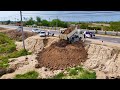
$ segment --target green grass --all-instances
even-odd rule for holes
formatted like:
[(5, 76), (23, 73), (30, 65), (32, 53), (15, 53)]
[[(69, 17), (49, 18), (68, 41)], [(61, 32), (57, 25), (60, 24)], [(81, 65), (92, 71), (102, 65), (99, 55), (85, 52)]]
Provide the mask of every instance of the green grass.
[(62, 79), (65, 75), (64, 76), (63, 72), (62, 72), (58, 74), (53, 77), (52, 79)]
[(12, 41), (9, 37), (2, 33), (0, 33), (0, 53), (10, 53), (16, 50), (16, 46), (13, 40)]
[(89, 70), (84, 69), (81, 67), (76, 67), (74, 68), (70, 68), (66, 69), (67, 73), (68, 74), (64, 74), (64, 72), (62, 72), (54, 76), (52, 79), (96, 79), (96, 73), (92, 71), (87, 71)]
[(1, 33), (0, 34), (0, 68), (5, 68), (9, 66), (8, 61), (9, 58), (16, 58), (22, 56), (28, 55), (32, 53), (27, 52), (29, 51), (23, 50), (17, 51), (16, 48), (15, 42), (7, 36), (5, 34)]
[(5, 68), (9, 66), (8, 61), (8, 59), (12, 58), (16, 58), (21, 56), (30, 55), (32, 53), (25, 50), (21, 50), (19, 51), (15, 51), (6, 55), (7, 56), (0, 56), (0, 62), (1, 60), (0, 65), (1, 68)]
[(29, 71), (31, 72), (28, 72), (24, 74), (17, 74), (14, 79), (37, 79), (38, 75), (39, 75), (38, 72), (34, 71)]

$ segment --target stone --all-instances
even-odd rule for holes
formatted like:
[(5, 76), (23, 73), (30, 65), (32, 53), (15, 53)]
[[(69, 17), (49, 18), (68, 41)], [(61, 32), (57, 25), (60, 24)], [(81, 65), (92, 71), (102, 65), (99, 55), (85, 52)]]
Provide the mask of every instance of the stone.
[(12, 68), (8, 68), (6, 72), (7, 73), (12, 73), (16, 70)]
[(44, 70), (44, 71), (48, 71), (46, 67)]
[(1, 76), (5, 74), (6, 74), (6, 69), (1, 69), (0, 67), (0, 76)]
[(40, 65), (39, 64), (35, 64), (35, 68), (40, 68)]
[(17, 69), (17, 65), (15, 64), (13, 64), (8, 67), (11, 68), (15, 70)]

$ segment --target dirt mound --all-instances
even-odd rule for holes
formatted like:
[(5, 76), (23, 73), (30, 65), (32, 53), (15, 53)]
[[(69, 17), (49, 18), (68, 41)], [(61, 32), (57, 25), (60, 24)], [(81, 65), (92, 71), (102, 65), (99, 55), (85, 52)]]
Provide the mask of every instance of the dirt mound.
[(0, 26), (0, 30), (7, 30), (5, 28), (1, 27)]
[[(14, 40), (18, 41), (22, 41), (22, 32), (19, 32), (15, 30), (9, 30), (5, 32), (2, 32), (8, 35), (7, 36)], [(37, 35), (31, 32), (24, 31), (24, 39), (25, 39), (34, 35)]]
[(64, 69), (68, 67), (71, 67), (79, 65), (86, 60), (87, 56), (87, 53), (84, 48), (82, 44), (82, 42), (78, 42), (71, 44), (70, 45), (67, 41), (63, 40), (61, 40), (59, 41), (54, 43), (49, 47), (45, 49), (44, 49), (40, 52), (38, 54), (36, 58), (38, 61), (40, 65), (40, 67), (45, 67), (49, 68), (53, 70)]
[(87, 44), (85, 47), (88, 52), (88, 58), (83, 64), (84, 67), (95, 70), (97, 74), (97, 78), (100, 79), (105, 79), (107, 75), (108, 78), (120, 76), (120, 52), (119, 48), (107, 46), (106, 44), (106, 46), (102, 45), (94, 44)]
[(64, 34), (68, 34), (75, 29), (75, 26), (73, 26), (68, 28), (64, 31), (63, 35)]

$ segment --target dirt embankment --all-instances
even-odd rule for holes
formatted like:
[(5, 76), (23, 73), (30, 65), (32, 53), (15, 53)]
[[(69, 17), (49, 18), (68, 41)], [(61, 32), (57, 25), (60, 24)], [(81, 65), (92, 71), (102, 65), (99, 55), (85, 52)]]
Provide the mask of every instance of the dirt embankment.
[(108, 46), (99, 45), (95, 44), (89, 44), (91, 45), (86, 45), (86, 47), (85, 47), (88, 52), (88, 58), (84, 64), (84, 66), (90, 69), (92, 69), (96, 71), (97, 77), (97, 78), (102, 79), (104, 79), (108, 77), (108, 78), (115, 77), (115, 78), (119, 76), (120, 76), (120, 48), (115, 48)]
[[(22, 32), (18, 32), (17, 30), (7, 30), (2, 33), (4, 33), (9, 37), (14, 40), (17, 41), (22, 41)], [(24, 31), (24, 39), (28, 39), (26, 38), (36, 35), (35, 33)]]
[(0, 31), (5, 30), (6, 30), (6, 28), (0, 27)]
[(40, 67), (46, 67), (51, 69), (52, 70), (64, 69), (68, 67), (72, 67), (82, 64), (80, 63), (85, 61), (87, 57), (87, 53), (82, 44), (82, 42), (78, 42), (71, 44), (70, 45), (67, 41), (63, 40), (61, 40), (59, 41), (54, 43), (49, 47), (45, 49), (44, 49), (40, 52), (37, 54), (37, 58), (36, 59), (38, 60)]
[[(25, 40), (25, 46), (27, 50), (34, 53), (38, 53), (39, 51), (43, 50), (43, 48), (49, 47), (52, 43), (59, 40), (59, 38), (53, 37), (47, 37), (46, 40), (43, 36), (43, 38), (38, 35), (30, 37)], [(21, 42), (16, 42), (17, 47), (16, 45), (17, 50), (19, 50), (23, 48), (23, 43)]]

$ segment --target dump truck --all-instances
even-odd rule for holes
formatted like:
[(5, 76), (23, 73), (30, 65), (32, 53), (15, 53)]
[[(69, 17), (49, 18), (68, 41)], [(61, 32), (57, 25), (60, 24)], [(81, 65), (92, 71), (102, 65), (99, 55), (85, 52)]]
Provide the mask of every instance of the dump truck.
[[(81, 40), (85, 41), (84, 40), (84, 35), (79, 32), (76, 26), (72, 31), (71, 29), (71, 32), (67, 34), (63, 33), (62, 32), (59, 36), (60, 39), (68, 40), (70, 42), (75, 42)], [(67, 30), (67, 29), (66, 28), (66, 30)]]

